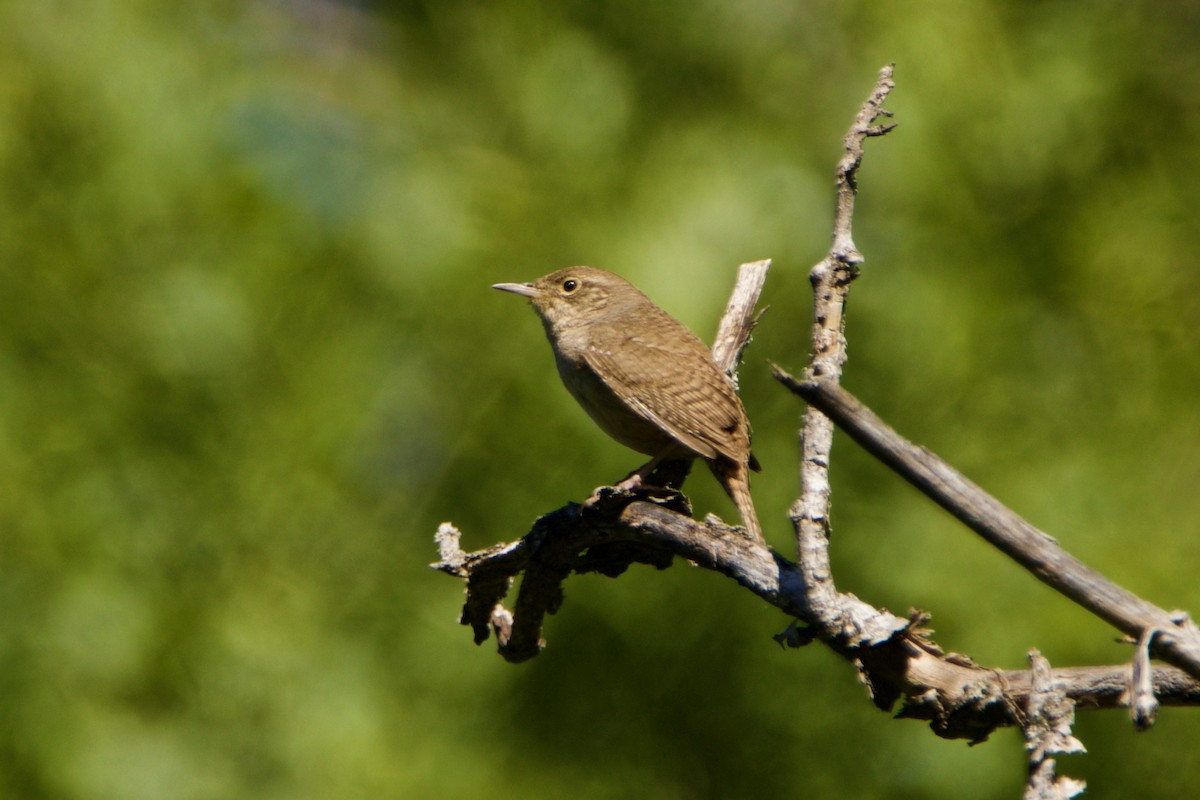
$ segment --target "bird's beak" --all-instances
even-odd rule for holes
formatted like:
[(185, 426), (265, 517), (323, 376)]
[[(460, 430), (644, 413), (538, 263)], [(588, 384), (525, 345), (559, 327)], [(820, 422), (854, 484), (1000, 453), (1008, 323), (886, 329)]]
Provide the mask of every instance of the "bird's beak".
[(500, 283), (492, 286), (495, 289), (529, 297), (534, 297), (536, 293), (533, 284), (527, 283)]

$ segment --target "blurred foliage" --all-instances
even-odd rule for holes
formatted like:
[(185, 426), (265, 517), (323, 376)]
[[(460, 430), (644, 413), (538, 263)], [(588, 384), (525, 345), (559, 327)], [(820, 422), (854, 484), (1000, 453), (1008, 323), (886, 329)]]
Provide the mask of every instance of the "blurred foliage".
[[(800, 406), (768, 379), (765, 360), (802, 367), (808, 326), (807, 271), (826, 247), (839, 139), (882, 64), (897, 61), (896, 133), (869, 144), (855, 235), (868, 260), (850, 303), (848, 385), (907, 435), (934, 448), (1094, 565), (1161, 605), (1199, 610), (1200, 483), (1200, 277), (1195, 209), (1200, 203), (1200, 14), (1194, 5), (1129, 2), (802, 3), (464, 2), (8, 2), (0, 6), (0, 795), (19, 798), (465, 797), (504, 793), (530, 797), (1014, 797), (1024, 777), (1019, 737), (1011, 730), (972, 750), (874, 711), (846, 664), (818, 648), (782, 653), (769, 640), (787, 621), (719, 576), (686, 567), (572, 581), (542, 658), (514, 669), (455, 625), (462, 587), (428, 569), (436, 523), (453, 518), (473, 547), (521, 535), (536, 515), (622, 475), (639, 462), (590, 425), (558, 384), (539, 325), (522, 303), (486, 287), (585, 262), (618, 270), (703, 335), (711, 335), (738, 262), (773, 256), (764, 318), (741, 381), (765, 468), (755, 492), (769, 538), (786, 554)], [(841, 587), (896, 610), (928, 608), (943, 645), (1012, 668), (1036, 645), (1057, 665), (1122, 662), (1129, 654), (1110, 631), (982, 545), (843, 439), (835, 449), (835, 558)], [(1092, 753), (1063, 762), (1100, 796), (1181, 797), (1200, 724), (1194, 710), (1166, 710), (1157, 730), (1137, 737), (1120, 712), (1083, 713), (1078, 732)], [(698, 512), (734, 513), (705, 473), (690, 482)]]

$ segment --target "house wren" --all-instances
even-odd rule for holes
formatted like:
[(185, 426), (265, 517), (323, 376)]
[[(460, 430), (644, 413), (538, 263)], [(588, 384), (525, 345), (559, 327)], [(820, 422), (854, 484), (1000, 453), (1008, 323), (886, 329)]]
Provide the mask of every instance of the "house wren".
[(749, 490), (749, 472), (760, 468), (750, 449), (750, 430), (747, 416), (730, 377), (717, 366), (708, 347), (694, 334), (621, 277), (594, 267), (573, 267), (550, 274), (532, 283), (500, 283), (492, 287), (528, 297), (543, 323), (564, 385), (594, 421), (616, 441), (653, 458), (619, 485), (624, 489), (638, 485), (664, 460), (702, 457), (736, 506), (751, 535), (761, 541), (762, 534)]

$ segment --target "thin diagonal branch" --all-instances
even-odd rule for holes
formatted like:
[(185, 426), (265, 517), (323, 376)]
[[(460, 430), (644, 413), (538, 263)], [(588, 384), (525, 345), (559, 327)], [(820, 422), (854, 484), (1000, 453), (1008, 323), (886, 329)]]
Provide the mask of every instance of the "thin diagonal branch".
[(1156, 630), (1152, 652), (1200, 679), (1200, 632), (1190, 622), (1143, 599), (1106, 578), (1063, 549), (1057, 541), (1020, 517), (933, 453), (905, 439), (838, 384), (825, 380), (798, 380), (776, 369), (776, 377), (795, 393), (820, 410), (864, 448), (994, 546), (1056, 590), (1136, 640), (1148, 629)]
[[(834, 588), (828, 559), (829, 459), (834, 421), (812, 400), (805, 416), (801, 496), (791, 511), (797, 531), (799, 564), (792, 563), (712, 517), (700, 523), (691, 518), (687, 499), (673, 490), (644, 487), (636, 492), (603, 491), (587, 507), (571, 504), (543, 516), (522, 539), (469, 554), (460, 550), (458, 529), (445, 522), (436, 536), (441, 558), (433, 567), (467, 581), (467, 596), (460, 621), (473, 629), (478, 644), (494, 633), (504, 658), (520, 662), (541, 652), (544, 620), (563, 605), (562, 583), (570, 574), (596, 572), (615, 578), (635, 562), (666, 569), (676, 556), (725, 575), (796, 620), (776, 639), (787, 646), (802, 646), (818, 638), (856, 666), (876, 705), (887, 711), (900, 702), (899, 717), (927, 720), (938, 736), (982, 741), (999, 725), (1025, 725), (1031, 697), (1049, 687), (1079, 708), (1123, 707), (1135, 683), (1144, 709), (1155, 700), (1165, 705), (1200, 705), (1200, 681), (1172, 666), (1141, 671), (1132, 681), (1129, 666), (1040, 669), (1007, 672), (978, 666), (961, 656), (944, 654), (921, 627), (927, 618), (917, 611), (904, 620)], [(833, 243), (828, 256), (811, 271), (814, 293), (813, 349), (806, 381), (784, 380), (799, 385), (812, 382), (836, 387), (845, 358), (843, 315), (845, 296), (862, 260), (851, 237), (851, 223), (863, 142), (893, 129), (877, 123), (892, 85), (892, 67), (886, 67), (845, 138), (845, 154), (839, 164)], [(713, 348), (721, 364), (731, 372), (754, 324), (753, 310), (767, 265), (745, 264)], [(1142, 628), (1144, 647), (1187, 644), (1196, 631), (1184, 618), (1152, 608), (1155, 625), (1152, 633)], [(516, 579), (523, 576), (512, 613), (503, 604)]]

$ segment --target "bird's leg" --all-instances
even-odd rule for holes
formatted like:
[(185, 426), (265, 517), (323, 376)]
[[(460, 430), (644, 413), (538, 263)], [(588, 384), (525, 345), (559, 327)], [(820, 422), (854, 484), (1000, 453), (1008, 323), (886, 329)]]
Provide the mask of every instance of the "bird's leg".
[(643, 485), (648, 485), (647, 479), (662, 462), (676, 449), (669, 446), (645, 464), (637, 469), (613, 486), (598, 486), (582, 504), (586, 507), (594, 506), (601, 498), (603, 493), (615, 491), (620, 492), (631, 492)]
[(668, 447), (661, 452), (644, 465), (628, 475), (614, 487), (620, 491), (630, 491), (643, 484), (658, 466), (674, 451), (675, 447)]
[(680, 490), (691, 469), (694, 459), (673, 456), (665, 459), (660, 463), (653, 473), (647, 476), (646, 481), (655, 486), (659, 486), (677, 490)]

